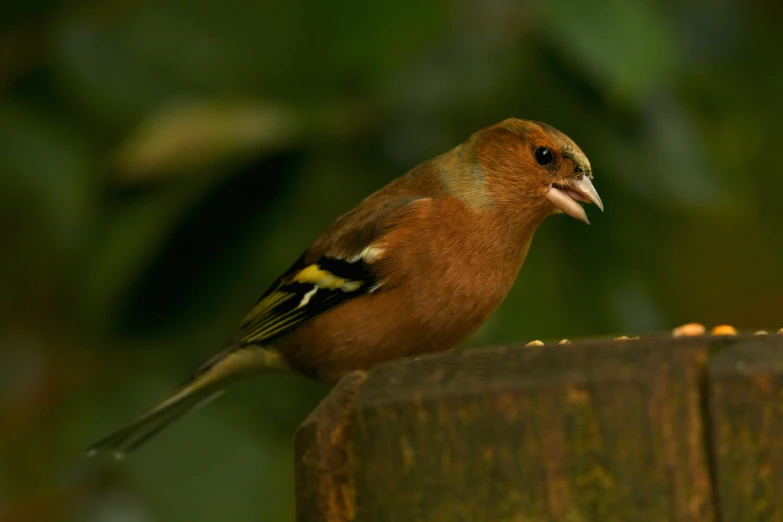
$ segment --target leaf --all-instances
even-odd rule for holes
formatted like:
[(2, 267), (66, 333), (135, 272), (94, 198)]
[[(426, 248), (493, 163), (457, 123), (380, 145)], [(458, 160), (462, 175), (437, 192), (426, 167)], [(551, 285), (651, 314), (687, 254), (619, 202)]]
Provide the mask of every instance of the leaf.
[(109, 319), (112, 306), (140, 272), (146, 268), (169, 235), (183, 213), (211, 188), (218, 176), (201, 175), (191, 176), (186, 183), (175, 184), (149, 196), (126, 203), (113, 213), (106, 216), (94, 241), (90, 254), (85, 261), (83, 280), (81, 285), (86, 314), (91, 317), (95, 325), (105, 325)]
[(249, 154), (257, 154), (289, 143), (297, 137), (301, 129), (292, 113), (284, 108), (270, 104), (266, 105), (256, 102), (205, 102), (191, 101), (165, 107), (154, 112), (121, 144), (114, 157), (114, 162), (120, 181), (131, 184), (149, 182), (199, 169), (208, 168), (221, 161)]
[(678, 66), (677, 39), (671, 20), (658, 3), (637, 1), (605, 0), (598, 2), (583, 2), (579, 0), (562, 0), (553, 2), (542, 2), (545, 15), (540, 35), (558, 48), (585, 72), (606, 89), (615, 100), (629, 103), (643, 99), (672, 78)]
[(8, 304), (15, 314), (29, 307), (33, 309), (52, 306), (51, 291), (61, 289), (71, 276), (70, 271), (83, 244), (95, 209), (95, 195), (92, 189), (95, 171), (88, 147), (75, 130), (65, 127), (62, 122), (41, 111), (20, 104), (0, 103), (0, 219), (3, 226), (0, 235), (4, 253), (0, 259), (0, 299)]

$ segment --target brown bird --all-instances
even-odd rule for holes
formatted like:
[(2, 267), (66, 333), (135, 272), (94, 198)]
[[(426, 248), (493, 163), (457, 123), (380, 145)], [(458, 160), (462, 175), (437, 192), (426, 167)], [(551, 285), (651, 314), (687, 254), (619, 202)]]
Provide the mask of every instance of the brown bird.
[(565, 135), (544, 123), (509, 119), (474, 133), (466, 142), (395, 179), (336, 220), (257, 302), (227, 346), (197, 371), (190, 381), (123, 428), (94, 445), (87, 453), (109, 451), (120, 458), (189, 410), (220, 393), (229, 383), (269, 371), (292, 370), (332, 383), (350, 371), (370, 368), (389, 359), (451, 349), (476, 330), (503, 301), (521, 268), (536, 229), (548, 215), (561, 211), (588, 224), (582, 203), (591, 202), (604, 209), (593, 184), (590, 163), (578, 146)]

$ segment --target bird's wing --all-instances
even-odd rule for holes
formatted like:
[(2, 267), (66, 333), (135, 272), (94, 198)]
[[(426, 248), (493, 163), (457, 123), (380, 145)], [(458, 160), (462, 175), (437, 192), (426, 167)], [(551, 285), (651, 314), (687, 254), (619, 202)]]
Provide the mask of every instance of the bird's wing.
[(360, 206), (338, 219), (267, 291), (243, 320), (234, 341), (240, 344), (261, 344), (289, 332), (302, 323), (355, 297), (376, 291), (382, 284), (371, 263), (377, 255), (372, 243), (383, 235), (389, 226), (389, 222), (413, 203), (423, 198), (393, 198), (379, 206)]
[(348, 300), (371, 291), (377, 282), (367, 263), (362, 259), (351, 260), (332, 258), (324, 256), (310, 263), (304, 262), (304, 255), (269, 289), (242, 321), (236, 340), (242, 343), (262, 343), (288, 332), (303, 322), (324, 312)]

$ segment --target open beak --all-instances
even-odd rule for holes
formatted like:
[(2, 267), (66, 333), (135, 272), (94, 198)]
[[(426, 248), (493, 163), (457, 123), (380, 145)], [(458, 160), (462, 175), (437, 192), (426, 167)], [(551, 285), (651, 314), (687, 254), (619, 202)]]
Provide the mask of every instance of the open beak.
[(589, 222), (584, 209), (580, 203), (593, 203), (603, 212), (604, 207), (598, 194), (590, 180), (587, 176), (583, 175), (578, 178), (573, 178), (557, 183), (552, 183), (544, 194), (558, 209), (571, 216), (589, 225)]

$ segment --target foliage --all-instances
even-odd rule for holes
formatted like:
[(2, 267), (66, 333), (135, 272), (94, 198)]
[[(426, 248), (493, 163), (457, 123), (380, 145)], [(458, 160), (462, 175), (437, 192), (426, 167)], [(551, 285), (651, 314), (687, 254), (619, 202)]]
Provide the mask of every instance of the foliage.
[(292, 432), (327, 390), (296, 376), (276, 376), (239, 387), (218, 403), (193, 414), (122, 464), (87, 462), (79, 451), (171, 388), (220, 344), (263, 290), (332, 219), (393, 177), (465, 139), (472, 131), (512, 115), (546, 121), (570, 135), (590, 156), (607, 213), (591, 211), (592, 227), (553, 217), (542, 226), (515, 290), (470, 344), (621, 333), (643, 334), (693, 320), (751, 328), (779, 326), (783, 293), (780, 166), (774, 154), (783, 136), (781, 7), (776, 3), (729, 0), (671, 2), (604, 0), (418, 2), (407, 0), (386, 4), (340, 0), (109, 1), (104, 3), (14, 0), (0, 8), (0, 214), (3, 250), (0, 267), (0, 521), (293, 520)]

